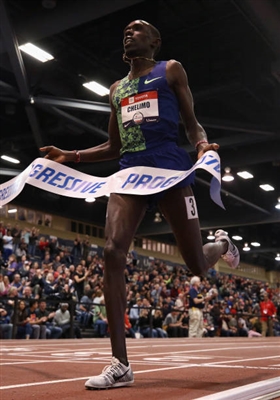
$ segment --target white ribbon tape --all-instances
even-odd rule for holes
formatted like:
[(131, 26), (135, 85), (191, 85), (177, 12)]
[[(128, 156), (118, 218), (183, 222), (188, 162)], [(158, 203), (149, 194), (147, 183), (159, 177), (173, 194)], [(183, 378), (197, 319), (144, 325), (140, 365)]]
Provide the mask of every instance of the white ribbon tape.
[(66, 166), (43, 158), (37, 158), (20, 174), (16, 177), (0, 185), (0, 206), (4, 205), (12, 201), (23, 189), (26, 183), (47, 191), (60, 195), (75, 198), (95, 198), (113, 193), (131, 194), (140, 195), (149, 195), (163, 191), (175, 185), (188, 176), (195, 170), (200, 168), (206, 170), (213, 176), (211, 182), (210, 191), (210, 195), (213, 201), (221, 207), (224, 208), (220, 195), (221, 180), (220, 171), (220, 159), (218, 154), (213, 151), (208, 151), (205, 155), (196, 162), (192, 168), (187, 171), (180, 171), (146, 167), (134, 167), (122, 170), (106, 178), (97, 177), (82, 173)]

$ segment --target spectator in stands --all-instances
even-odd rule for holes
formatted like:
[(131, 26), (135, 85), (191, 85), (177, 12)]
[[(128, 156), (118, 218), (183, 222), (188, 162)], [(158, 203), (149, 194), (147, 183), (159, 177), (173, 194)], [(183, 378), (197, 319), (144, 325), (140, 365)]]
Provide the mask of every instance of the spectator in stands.
[(82, 297), (79, 303), (77, 303), (76, 313), (77, 315), (77, 319), (83, 329), (87, 328), (90, 326), (92, 317), (93, 315), (93, 299), (95, 295), (95, 291), (91, 289), (90, 285), (85, 286), (85, 293)]
[(90, 273), (90, 271), (84, 271), (82, 264), (78, 264), (76, 268), (76, 270), (73, 277), (75, 290), (77, 298), (77, 301), (80, 301), (84, 293), (84, 288), (85, 282), (87, 278)]
[(45, 257), (45, 253), (48, 248), (49, 244), (49, 242), (43, 235), (39, 240), (38, 247), (40, 251), (42, 261)]
[(153, 327), (157, 332), (157, 336), (161, 338), (167, 338), (168, 336), (167, 332), (163, 328), (163, 322), (164, 320), (162, 312), (160, 309), (156, 309), (153, 316), (152, 323)]
[(221, 315), (221, 304), (219, 301), (214, 303), (212, 309), (211, 307), (210, 313), (211, 317), (212, 317), (215, 330), (215, 334), (216, 336), (220, 336), (220, 331), (222, 322)]
[(4, 225), (3, 221), (0, 221), (0, 251), (2, 254), (3, 250), (3, 238), (6, 233), (6, 229)]
[(49, 238), (48, 249), (50, 256), (50, 258), (53, 259), (59, 254), (58, 243), (58, 241), (57, 237), (53, 236), (52, 236)]
[(1, 303), (0, 306), (0, 338), (3, 339), (12, 339), (13, 324), (11, 322), (10, 315), (9, 317), (8, 312), (5, 308), (4, 304)]
[(9, 281), (12, 282), (13, 280), (14, 274), (17, 272), (18, 268), (18, 264), (16, 258), (17, 257), (13, 254), (9, 254), (11, 255), (8, 258), (7, 262), (6, 275), (9, 277)]
[(20, 274), (21, 278), (25, 278), (28, 282), (29, 281), (30, 269), (30, 262), (24, 257), (22, 257), (21, 263), (19, 263), (18, 273)]
[(151, 312), (149, 309), (145, 308), (143, 309), (141, 309), (138, 323), (139, 329), (141, 335), (146, 338), (150, 337), (154, 337), (152, 338), (158, 337), (157, 330), (153, 328), (152, 323), (151, 316)]
[(41, 268), (41, 264), (37, 261), (31, 261), (30, 264), (30, 269), (29, 276), (30, 280), (32, 279), (38, 269), (40, 270)]
[[(25, 286), (23, 290), (21, 298), (22, 300), (26, 301), (26, 302), (28, 305), (30, 300), (35, 298), (35, 296), (33, 296), (31, 287), (29, 286)], [(37, 297), (36, 297), (37, 299), (39, 298)]]
[(280, 335), (280, 321), (278, 319), (274, 319), (273, 327), (274, 335), (275, 336), (279, 337)]
[(16, 324), (17, 328), (16, 338), (19, 339), (30, 339), (32, 332), (32, 328), (30, 324), (26, 305), (24, 301), (20, 300), (18, 304), (18, 307), (13, 317), (13, 323)]
[(82, 243), (82, 259), (85, 260), (86, 260), (88, 256), (90, 251), (91, 245), (89, 238), (89, 237), (90, 236), (86, 235)]
[(41, 262), (41, 266), (43, 270), (49, 270), (49, 271), (53, 269), (53, 262), (51, 258), (50, 252), (49, 251), (45, 251), (44, 256)]
[[(71, 316), (69, 310), (68, 311), (69, 306), (68, 303), (61, 303), (60, 308), (55, 312), (54, 319), (54, 324), (62, 329), (62, 337), (66, 338), (70, 338), (71, 324), (70, 325), (71, 320)], [(81, 333), (80, 328), (76, 325), (74, 323), (73, 330), (74, 328), (74, 333), (76, 338), (81, 338)]]
[(94, 307), (93, 314), (93, 326), (97, 328), (98, 335), (101, 339), (108, 336), (108, 324), (106, 310), (104, 298), (104, 296), (102, 296), (102, 297), (99, 304)]
[(262, 327), (262, 335), (263, 337), (268, 336), (272, 336), (274, 335), (273, 328), (273, 320), (275, 317), (277, 312), (276, 307), (273, 302), (269, 299), (268, 294), (265, 290), (263, 293), (263, 301), (260, 302), (261, 319)]
[(142, 301), (141, 297), (137, 297), (139, 298), (136, 298), (136, 303), (130, 309), (129, 315), (129, 319), (133, 329), (136, 331), (137, 331), (140, 314), (142, 305)]
[(168, 337), (183, 337), (185, 331), (183, 331), (182, 327), (182, 323), (179, 319), (180, 314), (179, 310), (173, 309), (166, 317), (163, 323), (163, 329), (167, 330)]
[(151, 291), (151, 296), (153, 299), (153, 305), (156, 306), (157, 306), (158, 303), (161, 295), (161, 289), (162, 289), (159, 283), (156, 283)]
[(4, 275), (4, 277), (1, 273), (0, 278), (0, 282), (2, 282), (2, 284), (0, 290), (0, 296), (7, 296), (9, 292), (11, 285), (9, 279), (7, 275)]
[(179, 293), (179, 294), (175, 301), (175, 308), (181, 311), (183, 311), (185, 308), (185, 297), (184, 293)]
[(181, 328), (182, 336), (184, 337), (188, 337), (189, 333), (189, 311), (187, 310), (183, 310), (185, 311), (180, 312), (179, 318), (179, 322), (181, 322)]
[(32, 227), (32, 228), (30, 232), (28, 248), (28, 252), (29, 256), (33, 259), (35, 256), (37, 243), (38, 239), (39, 229), (35, 228), (37, 227)]
[(15, 253), (18, 264), (24, 255), (26, 258), (28, 254), (27, 249), (27, 244), (25, 243), (23, 238), (21, 238), (18, 246)]
[(127, 307), (124, 317), (125, 333), (126, 337), (136, 338), (135, 332), (133, 328), (132, 329), (132, 324), (130, 323), (129, 316), (128, 311), (129, 313), (129, 309)]
[(18, 295), (21, 295), (22, 293), (23, 288), (25, 285), (25, 279), (23, 283), (22, 280), (19, 274), (17, 272), (15, 275), (14, 273), (14, 278), (12, 282), (11, 283), (11, 287), (16, 287), (18, 292)]
[(43, 296), (47, 297), (52, 296), (59, 298), (60, 291), (60, 287), (59, 280), (55, 280), (54, 276), (52, 272), (48, 272), (45, 280), (42, 278), (44, 284), (43, 291)]
[(53, 324), (53, 319), (55, 315), (55, 311), (51, 312), (50, 313), (47, 309), (47, 304), (45, 300), (42, 298), (39, 302), (39, 306), (37, 310), (36, 311), (36, 315), (38, 322), (46, 327), (46, 338), (51, 339), (57, 339), (61, 337), (62, 335), (62, 328)]
[(13, 253), (15, 254), (20, 242), (21, 236), (21, 229), (19, 225), (20, 224), (16, 224), (11, 230), (11, 234), (13, 238)]
[[(220, 332), (219, 332), (221, 337), (228, 337), (237, 336), (237, 332), (238, 333), (236, 328), (230, 328), (228, 324), (228, 317), (224, 314), (222, 314), (221, 317), (221, 325)], [(246, 336), (245, 334), (244, 336)]]
[(93, 259), (93, 266), (92, 273), (93, 275), (97, 274), (99, 276), (103, 276), (103, 268), (100, 262), (100, 260), (98, 256), (99, 255), (95, 255)]
[(61, 262), (61, 258), (60, 255), (55, 255), (54, 259), (52, 263), (52, 267), (54, 271), (57, 271), (58, 268), (64, 264)]
[(6, 233), (5, 234), (2, 239), (3, 241), (3, 257), (4, 261), (8, 261), (9, 257), (13, 254), (13, 245), (14, 247), (13, 238), (11, 233), (11, 229), (7, 229)]
[(248, 337), (248, 334), (249, 330), (247, 326), (246, 319), (241, 317), (239, 317), (237, 323), (237, 335), (241, 337)]
[(203, 310), (207, 302), (213, 299), (217, 296), (216, 291), (210, 292), (204, 296), (200, 293), (200, 285), (201, 281), (198, 276), (192, 277), (190, 282), (191, 286), (189, 293), (189, 337), (196, 337), (200, 338), (203, 336), (204, 326)]
[(82, 253), (82, 246), (81, 242), (80, 237), (81, 236), (77, 235), (73, 242), (73, 246), (71, 252), (72, 258), (72, 262), (75, 264), (80, 261)]
[(18, 297), (17, 287), (10, 287), (7, 298), (4, 299), (5, 305), (5, 307), (9, 315), (12, 315), (16, 301)]
[(27, 315), (29, 319), (29, 322), (32, 328), (32, 333), (31, 338), (34, 339), (46, 339), (46, 326), (37, 318), (38, 300), (36, 299), (31, 299), (29, 302), (29, 308), (27, 308)]
[[(44, 281), (42, 272), (39, 266), (35, 265), (34, 266), (34, 274), (31, 279), (30, 284), (30, 286), (32, 290), (33, 296), (36, 298), (41, 297), (42, 294), (44, 289)], [(33, 263), (36, 264), (38, 263)]]

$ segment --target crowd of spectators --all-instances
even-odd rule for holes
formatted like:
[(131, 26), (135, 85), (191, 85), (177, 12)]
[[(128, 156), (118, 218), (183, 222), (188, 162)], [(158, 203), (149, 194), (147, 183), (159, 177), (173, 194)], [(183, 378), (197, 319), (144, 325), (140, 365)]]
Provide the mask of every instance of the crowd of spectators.
[[(70, 249), (60, 245), (56, 237), (41, 236), (37, 227), (21, 229), (17, 224), (13, 227), (0, 222), (0, 334), (2, 339), (18, 338), (35, 339), (81, 337), (86, 329), (92, 328), (98, 337), (108, 337), (110, 333), (108, 329), (103, 291), (103, 280), (104, 262), (102, 257), (92, 253), (89, 237), (82, 239), (77, 235)], [(124, 321), (127, 337), (188, 337), (188, 320), (190, 280), (192, 276), (186, 267), (182, 266), (169, 267), (164, 261), (151, 259), (149, 265), (144, 267), (137, 260), (137, 253), (133, 251), (127, 255), (125, 274), (127, 293), (127, 309)], [(218, 296), (204, 305), (204, 336), (280, 336), (280, 294), (279, 285), (273, 288), (266, 282), (248, 279), (233, 275), (219, 274), (212, 268), (201, 282), (200, 292), (205, 295), (212, 287), (218, 290)]]

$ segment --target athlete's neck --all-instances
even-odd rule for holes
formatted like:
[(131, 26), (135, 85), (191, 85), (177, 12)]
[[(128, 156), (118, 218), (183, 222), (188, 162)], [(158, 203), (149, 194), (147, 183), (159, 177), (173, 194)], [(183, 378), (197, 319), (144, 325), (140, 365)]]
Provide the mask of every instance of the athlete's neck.
[(157, 62), (153, 59), (148, 58), (144, 57), (136, 57), (129, 59), (129, 61), (131, 69), (128, 75), (130, 79), (135, 79), (139, 77), (143, 76), (150, 72), (154, 67), (156, 63)]

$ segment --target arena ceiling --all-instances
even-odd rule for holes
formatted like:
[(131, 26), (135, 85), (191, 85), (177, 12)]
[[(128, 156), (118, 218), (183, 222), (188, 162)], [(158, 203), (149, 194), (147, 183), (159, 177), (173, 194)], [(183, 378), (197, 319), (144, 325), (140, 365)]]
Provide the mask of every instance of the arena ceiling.
[[(219, 143), (222, 169), (229, 166), (236, 179), (232, 182), (222, 184), (222, 198), (227, 211), (222, 210), (211, 201), (209, 195), (209, 175), (198, 171), (194, 189), (199, 209), (203, 239), (205, 240), (209, 230), (221, 228), (244, 237), (239, 244), (242, 261), (264, 266), (268, 269), (280, 268), (275, 256), (280, 252), (280, 211), (275, 208), (280, 191), (280, 2), (275, 0), (102, 0), (1, 0), (0, 77), (1, 153), (20, 159), (20, 164), (14, 168), (7, 161), (0, 160), (2, 184), (41, 155), (38, 148), (43, 145), (53, 144), (65, 149), (81, 149), (99, 144), (107, 140), (108, 96), (100, 97), (82, 86), (85, 81), (95, 80), (107, 87), (128, 73), (128, 65), (122, 62), (122, 29), (133, 19), (144, 19), (157, 26), (162, 35), (162, 48), (158, 59), (178, 59), (188, 72), (190, 86), (193, 93), (197, 118), (206, 130), (210, 141)], [(93, 204), (86, 204), (81, 200), (74, 200), (48, 193), (27, 185), (13, 203), (47, 211), (71, 218), (103, 225), (105, 220), (106, 198), (100, 198)], [(154, 223), (154, 213), (147, 214), (136, 235), (154, 238), (174, 244), (173, 236), (163, 217), (162, 223)], [(19, 51), (17, 46), (29, 41), (54, 55), (54, 60), (42, 63)], [(98, 176), (107, 176), (117, 171), (117, 161), (77, 166), (78, 170)], [(189, 146), (181, 125), (180, 130), (180, 144), (195, 158), (195, 151)], [(243, 243), (257, 241), (262, 245), (246, 253), (242, 251)], [(251, 172), (255, 178), (243, 181), (236, 173), (244, 170)], [(264, 183), (268, 183), (276, 189), (266, 193), (258, 187)]]

